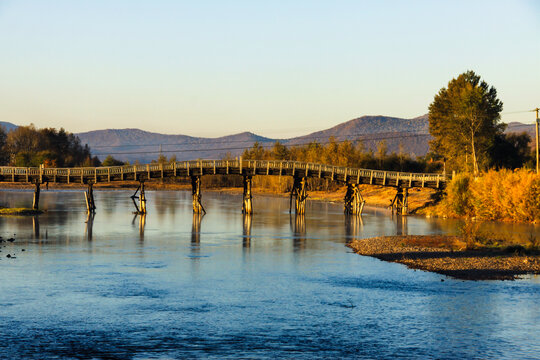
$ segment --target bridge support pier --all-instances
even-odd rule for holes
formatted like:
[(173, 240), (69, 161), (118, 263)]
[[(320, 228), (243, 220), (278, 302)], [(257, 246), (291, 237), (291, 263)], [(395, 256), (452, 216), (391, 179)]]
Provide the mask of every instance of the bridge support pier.
[(305, 213), (306, 198), (308, 197), (306, 188), (307, 182), (307, 177), (294, 177), (293, 186), (291, 191), (290, 200), (290, 206), (289, 213), (291, 213), (292, 201), (293, 195), (295, 198), (295, 214), (302, 215), (306, 214)]
[(90, 180), (88, 183), (88, 191), (85, 192), (85, 197), (87, 209), (88, 213), (95, 213), (96, 208), (93, 193), (93, 184)]
[(408, 215), (408, 188), (404, 187), (399, 187), (398, 186), (396, 195), (393, 200), (391, 204), (392, 212), (396, 209), (396, 214), (403, 215)]
[(34, 181), (35, 187), (33, 198), (33, 203), (32, 207), (34, 210), (38, 210), (39, 206), (40, 190), (40, 184), (41, 184), (39, 180)]
[[(140, 184), (133, 195), (131, 197), (132, 200), (136, 209), (135, 215), (136, 214), (146, 214), (146, 201), (144, 185), (144, 181), (140, 179)], [(140, 208), (136, 203), (135, 199), (139, 199)], [(139, 191), (141, 195), (137, 196), (137, 194)]]
[(201, 213), (206, 214), (206, 212), (201, 202), (201, 176), (196, 175), (198, 176), (191, 176), (192, 189), (193, 205), (193, 212), (197, 214)]
[(361, 215), (365, 204), (365, 201), (362, 196), (358, 187), (358, 184), (351, 184), (347, 184), (347, 189), (344, 200), (344, 210), (345, 214)]
[(251, 215), (253, 213), (252, 202), (252, 177), (250, 176), (244, 176), (243, 179), (243, 198), (242, 213)]

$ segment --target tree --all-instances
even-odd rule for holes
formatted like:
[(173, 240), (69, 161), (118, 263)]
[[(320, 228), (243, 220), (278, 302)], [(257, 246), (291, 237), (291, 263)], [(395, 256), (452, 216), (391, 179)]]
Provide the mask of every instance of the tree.
[(0, 126), (0, 165), (6, 165), (9, 161), (9, 154), (7, 148), (6, 150), (7, 144), (7, 135), (5, 130), (3, 126)]
[(513, 133), (496, 135), (494, 144), (490, 152), (492, 156), (491, 163), (490, 165), (496, 168), (505, 168), (512, 169), (521, 168), (528, 160), (532, 159), (529, 145), (531, 142), (531, 137), (526, 133), (524, 132), (520, 134)]
[(467, 164), (470, 158), (474, 174), (477, 174), (480, 166), (487, 166), (490, 162), (489, 149), (493, 146), (496, 136), (502, 134), (505, 126), (500, 123), (500, 113), (503, 108), (503, 104), (497, 97), (497, 92), (495, 88), (490, 86), (472, 71), (467, 71), (448, 83), (448, 88), (442, 88), (429, 106), (429, 130), (434, 139), (430, 143), (431, 150), (445, 158), (453, 168), (463, 168), (462, 164)]
[(102, 163), (102, 166), (107, 166), (105, 167), (114, 166), (121, 166), (125, 163), (113, 157), (114, 156), (108, 155), (104, 160)]

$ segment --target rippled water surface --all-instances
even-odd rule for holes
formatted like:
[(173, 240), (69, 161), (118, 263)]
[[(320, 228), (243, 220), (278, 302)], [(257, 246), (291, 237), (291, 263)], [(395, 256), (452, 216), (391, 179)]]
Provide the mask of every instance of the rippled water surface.
[[(97, 214), (88, 220), (81, 191), (43, 191), (40, 205), (49, 211), (38, 217), (0, 217), (0, 236), (16, 240), (2, 243), (0, 258), (0, 359), (19, 359), (73, 358), (78, 359), (259, 358), (533, 358), (540, 358), (540, 280), (534, 277), (516, 281), (463, 282), (354, 254), (344, 245), (351, 239), (378, 235), (447, 233), (456, 231), (456, 223), (416, 218), (392, 219), (386, 211), (368, 209), (361, 220), (344, 218), (341, 205), (310, 202), (305, 218), (289, 217), (288, 199), (256, 197), (254, 201), (255, 215), (244, 219), (241, 213), (241, 196), (206, 192), (202, 198), (208, 214), (201, 219), (192, 215), (189, 192), (148, 192), (148, 215), (143, 218), (132, 214), (131, 191), (96, 191)], [(30, 206), (32, 193), (1, 190), (0, 205)], [(538, 229), (524, 226), (509, 226), (493, 230), (525, 235)]]

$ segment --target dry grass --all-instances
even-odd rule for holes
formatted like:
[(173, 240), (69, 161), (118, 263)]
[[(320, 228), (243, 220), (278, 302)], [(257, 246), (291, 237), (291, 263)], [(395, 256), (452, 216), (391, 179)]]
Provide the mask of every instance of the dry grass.
[(41, 214), (45, 211), (41, 210), (38, 210), (26, 208), (0, 208), (0, 215), (6, 215), (31, 216)]

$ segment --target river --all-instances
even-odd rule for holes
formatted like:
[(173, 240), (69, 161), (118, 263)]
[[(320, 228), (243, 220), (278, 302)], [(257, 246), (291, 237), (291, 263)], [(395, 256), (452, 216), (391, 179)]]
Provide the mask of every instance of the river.
[[(440, 234), (457, 232), (459, 222), (415, 217), (392, 218), (387, 211), (367, 208), (361, 219), (344, 217), (340, 203), (308, 202), (305, 218), (290, 217), (287, 198), (256, 196), (253, 201), (255, 213), (250, 219), (241, 215), (241, 195), (203, 191), (203, 203), (208, 213), (201, 219), (191, 213), (191, 193), (184, 191), (148, 191), (148, 216), (134, 216), (129, 191), (95, 191), (97, 213), (93, 219), (87, 217), (82, 191), (42, 191), (41, 207), (49, 211), (37, 217), (0, 217), (0, 236), (16, 240), (0, 243), (0, 359), (165, 359), (188, 358), (378, 358), (496, 359), (507, 358), (536, 359), (540, 357), (540, 278), (531, 276), (517, 281), (462, 281), (427, 272), (410, 270), (404, 266), (354, 254), (344, 245), (352, 239), (395, 234)], [(0, 190), (0, 206), (31, 206), (32, 192)], [(527, 225), (487, 225), (491, 231), (525, 237), (538, 232), (538, 227)]]

